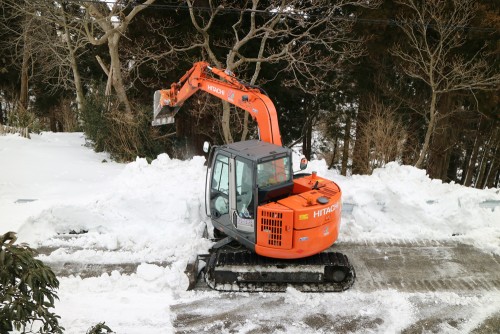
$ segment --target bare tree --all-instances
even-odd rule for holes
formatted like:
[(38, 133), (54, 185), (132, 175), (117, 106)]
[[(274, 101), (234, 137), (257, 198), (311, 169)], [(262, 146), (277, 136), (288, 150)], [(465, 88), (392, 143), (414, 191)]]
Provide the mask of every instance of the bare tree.
[[(201, 5), (192, 0), (186, 0), (192, 26), (197, 33), (185, 39), (184, 45), (174, 45), (167, 39), (165, 45), (171, 47), (162, 55), (189, 51), (199, 49), (207, 60), (216, 66), (232, 72), (237, 71), (239, 76), (245, 76), (250, 85), (255, 85), (261, 77), (262, 64), (273, 64), (276, 73), (287, 72), (288, 79), (282, 84), (295, 86), (312, 93), (327, 88), (332, 82), (331, 77), (327, 80), (334, 70), (338, 70), (342, 62), (351, 60), (363, 54), (363, 39), (356, 38), (350, 34), (355, 17), (349, 16), (346, 7), (353, 6), (372, 8), (377, 7), (380, 1), (346, 0), (333, 2), (327, 0), (310, 2), (299, 0), (279, 0), (269, 1), (249, 0), (241, 2), (227, 1), (208, 1)], [(227, 102), (223, 102), (222, 127), (224, 141), (229, 143), (234, 141), (234, 135), (231, 130), (231, 108)], [(231, 24), (225, 32), (226, 38), (217, 41), (213, 28), (218, 18), (227, 13), (233, 13)], [(248, 115), (243, 113), (241, 141), (248, 137)]]
[(400, 105), (388, 105), (382, 102), (371, 94), (368, 98), (370, 108), (368, 121), (363, 125), (364, 127), (360, 141), (363, 147), (367, 150), (366, 154), (368, 157), (368, 166), (369, 170), (363, 172), (370, 173), (375, 169), (383, 166), (389, 162), (400, 160), (402, 156), (404, 146), (407, 136), (403, 123), (396, 117), (396, 111)]
[[(75, 20), (71, 18), (70, 10), (76, 10), (75, 8), (71, 9), (69, 5), (64, 1), (58, 6), (53, 6), (51, 13), (52, 13), (58, 27), (58, 35), (52, 48), (53, 54), (60, 57), (58, 69), (57, 81), (65, 87), (72, 83), (75, 88), (77, 98), (76, 98), (78, 110), (81, 111), (85, 100), (82, 80), (78, 64), (78, 57), (82, 55), (84, 48), (88, 43), (80, 30), (71, 28)], [(64, 74), (64, 69), (71, 69), (72, 75)], [(63, 57), (60, 56), (62, 53)]]
[[(78, 57), (82, 54), (84, 46), (88, 44), (79, 31), (71, 28), (72, 21), (68, 12), (68, 6), (67, 2), (49, 1), (28, 1), (2, 0), (3, 9), (9, 9), (12, 17), (22, 17), (24, 20), (22, 32), (11, 29), (14, 38), (7, 42), (9, 46), (22, 46), (22, 52), (17, 52), (22, 55), (21, 68), (21, 82), (20, 105), (27, 109), (28, 91), (28, 69), (34, 67), (29, 63), (36, 63), (36, 69), (31, 75), (56, 90), (62, 88), (75, 90), (78, 109), (81, 110), (84, 99), (83, 85), (78, 65)], [(72, 7), (73, 12), (79, 8)]]
[(78, 108), (81, 109), (84, 99), (83, 85), (78, 65), (78, 58), (86, 44), (99, 45), (107, 44), (111, 61), (110, 68), (106, 69), (109, 74), (109, 80), (116, 92), (118, 99), (123, 105), (128, 114), (132, 112), (122, 77), (119, 53), (119, 42), (133, 18), (155, 0), (148, 0), (141, 4), (136, 1), (128, 1), (117, 0), (112, 3), (102, 2), (70, 0), (66, 1), (28, 1), (2, 0), (2, 6), (7, 6), (13, 14), (25, 18), (26, 22), (22, 26), (22, 31), (16, 32), (18, 37), (12, 40), (13, 45), (22, 45), (22, 50), (18, 53), (21, 57), (21, 87), (19, 96), (20, 106), (25, 108), (28, 100), (28, 71), (35, 60), (31, 55), (36, 55), (38, 62), (37, 72), (42, 80), (58, 87), (66, 87), (71, 83), (76, 90)]
[(464, 30), (470, 23), (476, 12), (476, 5), (474, 0), (431, 1), (403, 0), (398, 2), (409, 10), (411, 14), (399, 17), (398, 24), (407, 41), (407, 45), (397, 45), (391, 50), (391, 54), (398, 58), (401, 62), (403, 70), (410, 77), (421, 80), (430, 87), (430, 99), (428, 109), (423, 111), (427, 123), (427, 127), (423, 146), (415, 166), (421, 168), (424, 162), (434, 130), (441, 113), (437, 108), (439, 98), (443, 94), (455, 91), (466, 90), (470, 91), (495, 89), (500, 83), (500, 74), (493, 68), (489, 66), (482, 48), (469, 58), (459, 54), (458, 50), (466, 41)]
[[(0, 27), (3, 33), (3, 37), (0, 41), (0, 47), (11, 50), (12, 63), (19, 69), (19, 79), (20, 83), (19, 90), (17, 94), (16, 105), (17, 112), (23, 112), (27, 110), (29, 98), (28, 94), (29, 86), (29, 81), (31, 76), (30, 69), (30, 62), (32, 59), (32, 44), (33, 40), (31, 37), (33, 30), (37, 25), (36, 18), (33, 17), (21, 11), (16, 10), (10, 7), (9, 1), (2, 1), (0, 4), (3, 16), (0, 22)], [(24, 1), (21, 1), (20, 6), (26, 5)]]
[(129, 102), (126, 91), (121, 71), (121, 63), (119, 51), (119, 43), (121, 38), (136, 15), (156, 1), (154, 0), (147, 0), (143, 3), (139, 3), (131, 0), (123, 1), (118, 0), (113, 2), (83, 1), (73, 0), (72, 3), (80, 4), (85, 11), (85, 19), (81, 21), (81, 26), (89, 42), (95, 46), (107, 44), (109, 54), (111, 61), (109, 70), (105, 69), (108, 73), (110, 81), (117, 95), (118, 99), (123, 105), (128, 114), (132, 114), (132, 109)]
[(31, 29), (33, 26), (33, 18), (26, 18), (25, 24), (23, 26), (23, 30), (20, 37), (22, 41), (22, 52), (21, 75), (21, 82), (19, 98), (19, 107), (26, 110), (28, 106), (28, 99), (29, 63), (31, 56), (32, 41), (29, 36)]

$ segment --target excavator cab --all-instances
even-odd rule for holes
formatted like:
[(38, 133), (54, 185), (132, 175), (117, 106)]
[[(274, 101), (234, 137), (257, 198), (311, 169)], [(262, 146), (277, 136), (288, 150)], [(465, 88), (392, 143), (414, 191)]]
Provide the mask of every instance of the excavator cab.
[[(206, 209), (215, 229), (227, 235), (212, 247), (213, 251), (207, 260), (205, 279), (209, 286), (219, 291), (284, 291), (289, 283), (306, 291), (343, 291), (351, 286), (355, 277), (353, 269), (344, 255), (332, 252), (318, 253), (332, 245), (338, 235), (340, 190), (336, 184), (315, 175), (300, 174), (294, 177), (292, 167), (292, 150), (280, 146), (256, 140), (250, 140), (211, 148), (209, 154), (206, 181)], [(246, 247), (247, 251), (224, 247), (233, 240)]]
[(251, 140), (217, 147), (211, 150), (209, 156), (209, 167), (207, 171), (206, 190), (206, 203), (207, 215), (211, 217), (214, 227), (225, 234), (239, 241), (247, 247), (253, 249), (256, 242), (255, 224), (258, 206), (287, 197), (292, 193), (293, 189), (291, 150), (272, 144), (255, 140)]
[(341, 192), (337, 184), (332, 181), (319, 177), (316, 173), (293, 175), (291, 149), (258, 140), (251, 140), (213, 147), (209, 155), (206, 183), (206, 213), (211, 218), (214, 228), (222, 232), (232, 240), (236, 240), (250, 250), (262, 256), (285, 259), (302, 258), (319, 253), (332, 245), (337, 238), (340, 224)]

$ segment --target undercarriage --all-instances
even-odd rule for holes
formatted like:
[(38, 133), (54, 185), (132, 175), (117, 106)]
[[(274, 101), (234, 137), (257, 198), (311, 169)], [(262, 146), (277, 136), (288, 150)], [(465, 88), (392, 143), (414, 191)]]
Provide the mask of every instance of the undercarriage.
[(268, 258), (256, 254), (242, 247), (223, 241), (221, 246), (213, 248), (210, 254), (199, 255), (196, 260), (188, 265), (186, 272), (190, 280), (190, 289), (195, 288), (199, 280), (204, 279), (207, 285), (212, 289), (219, 291), (252, 292), (284, 292), (290, 286), (300, 291), (307, 292), (339, 292), (347, 290), (354, 284), (356, 274), (346, 255), (336, 252), (324, 252), (305, 258), (290, 260)]

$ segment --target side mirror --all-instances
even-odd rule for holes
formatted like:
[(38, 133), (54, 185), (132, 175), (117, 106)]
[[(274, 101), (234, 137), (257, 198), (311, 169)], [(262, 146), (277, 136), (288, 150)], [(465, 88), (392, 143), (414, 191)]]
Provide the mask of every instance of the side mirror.
[(307, 167), (308, 161), (305, 157), (301, 159), (300, 164), (300, 170), (305, 170)]
[(208, 153), (210, 149), (210, 143), (207, 141), (205, 141), (203, 145), (203, 151), (206, 153)]

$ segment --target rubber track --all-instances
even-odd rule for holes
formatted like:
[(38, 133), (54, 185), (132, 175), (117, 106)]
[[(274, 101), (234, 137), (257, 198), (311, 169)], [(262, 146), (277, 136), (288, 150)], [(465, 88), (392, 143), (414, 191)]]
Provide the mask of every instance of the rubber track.
[[(353, 267), (349, 262), (348, 258), (344, 254), (335, 252), (325, 252), (306, 258), (294, 260), (289, 260), (273, 259), (262, 257), (254, 253), (245, 251), (221, 251), (212, 254), (205, 269), (205, 280), (209, 287), (215, 290), (229, 292), (285, 292), (289, 286), (303, 292), (341, 292), (350, 288), (354, 283), (356, 275)], [(348, 272), (345, 280), (339, 283), (334, 282), (296, 283), (284, 282), (278, 283), (274, 282), (270, 283), (266, 282), (235, 282), (231, 284), (214, 282), (213, 273), (217, 267), (228, 266), (238, 266), (251, 268), (253, 266), (268, 266), (266, 265), (285, 267), (289, 268), (295, 266), (337, 266), (346, 268)]]

